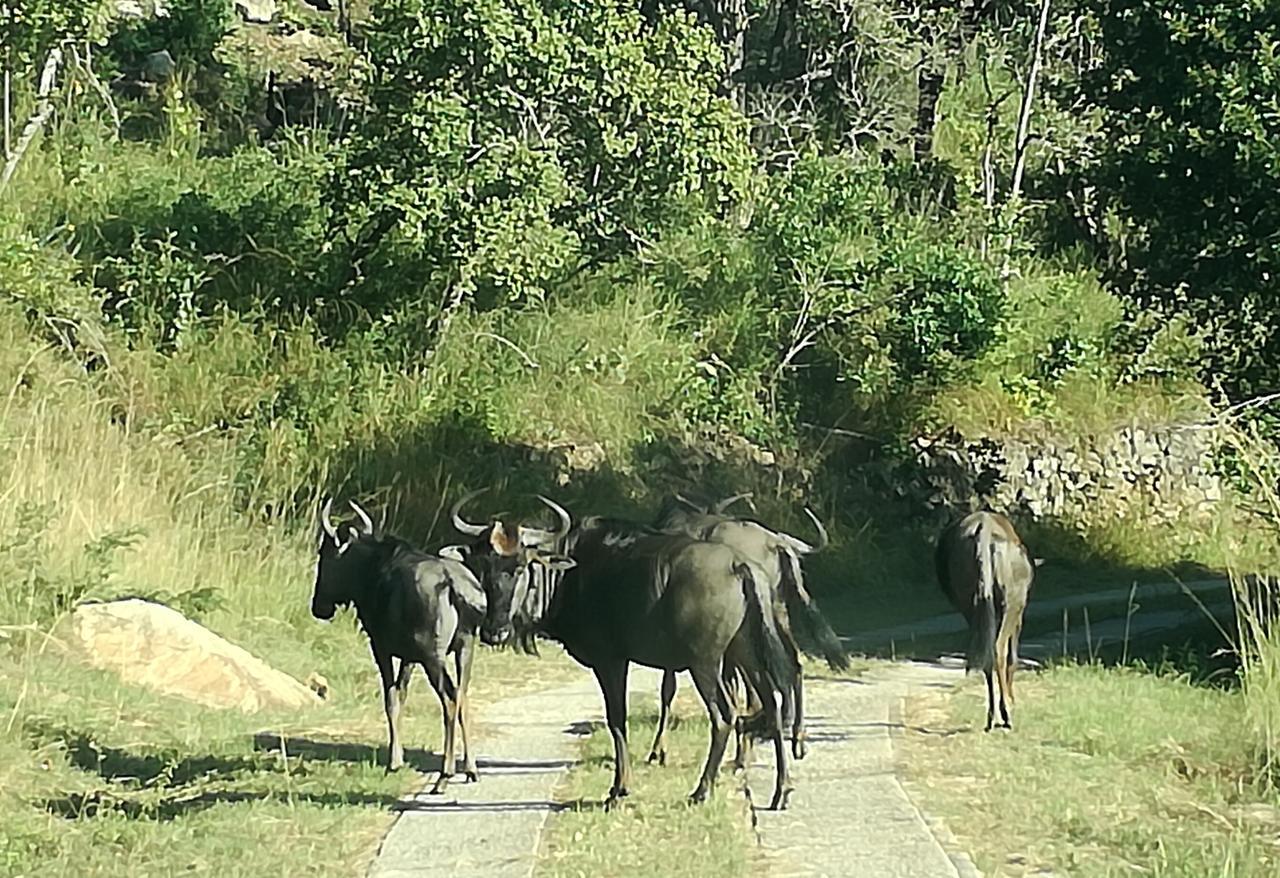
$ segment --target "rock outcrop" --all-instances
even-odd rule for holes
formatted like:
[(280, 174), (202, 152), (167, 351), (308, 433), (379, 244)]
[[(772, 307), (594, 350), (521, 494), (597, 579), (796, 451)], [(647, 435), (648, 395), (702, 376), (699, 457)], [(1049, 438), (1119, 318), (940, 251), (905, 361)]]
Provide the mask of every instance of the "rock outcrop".
[(80, 605), (73, 611), (70, 625), (75, 643), (93, 667), (113, 671), (127, 682), (214, 708), (237, 708), (248, 713), (267, 707), (302, 708), (320, 704), (321, 698), (307, 686), (166, 606), (142, 600), (132, 599)]
[(973, 498), (982, 497), (998, 510), (1037, 519), (1052, 518), (1083, 522), (1140, 516), (1159, 524), (1207, 514), (1223, 499), (1224, 485), (1213, 461), (1221, 442), (1213, 430), (1198, 426), (1132, 427), (1071, 444), (1010, 438), (967, 439), (954, 433), (933, 437), (919, 437), (911, 443), (912, 459), (898, 461), (881, 471), (886, 487), (918, 508), (943, 510), (967, 507)]

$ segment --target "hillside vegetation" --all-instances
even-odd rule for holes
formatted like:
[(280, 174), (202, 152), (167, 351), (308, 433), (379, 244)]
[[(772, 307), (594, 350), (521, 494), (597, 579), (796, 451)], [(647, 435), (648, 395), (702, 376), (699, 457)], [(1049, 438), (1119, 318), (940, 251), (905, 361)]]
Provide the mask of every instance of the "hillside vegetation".
[[(802, 501), (821, 511), (836, 544), (813, 579), (830, 607), (854, 608), (859, 589), (930, 588), (925, 524), (873, 490), (863, 464), (899, 455), (919, 432), (1092, 434), (1136, 423), (1197, 422), (1276, 384), (1280, 345), (1276, 267), (1276, 11), (1265, 2), (805, 0), (568, 3), (551, 0), (367, 0), (328, 10), (284, 0), (271, 24), (247, 23), (230, 0), (117, 2), (0, 1), (6, 120), (0, 203), (0, 831), (0, 870), (26, 874), (131, 856), (143, 871), (259, 872), (278, 844), (322, 844), (337, 820), (356, 819), (363, 831), (305, 868), (341, 872), (360, 860), (406, 778), (381, 779), (370, 761), (381, 742), (371, 664), (351, 625), (320, 626), (308, 616), (315, 508), (321, 496), (358, 497), (404, 536), (433, 547), (450, 538), (446, 508), (463, 490), (487, 485), (486, 509), (536, 514), (539, 490), (580, 511), (649, 515), (665, 490), (753, 491), (767, 520), (803, 532)], [(78, 601), (124, 595), (161, 599), (298, 676), (322, 670), (341, 697), (312, 718), (211, 718), (143, 699), (109, 679), (68, 674), (56, 625)], [(1265, 491), (1274, 432), (1265, 405), (1229, 409), (1243, 439), (1219, 463), (1236, 485), (1208, 532), (1180, 533), (1130, 520), (1083, 532), (1043, 522), (1049, 552), (1064, 561), (1160, 567), (1186, 561), (1267, 569), (1276, 545)], [(360, 738), (369, 746), (348, 764), (285, 759), (247, 749), (248, 732), (270, 729)], [(563, 670), (486, 652), (477, 677), (523, 686)], [(1275, 650), (1259, 632), (1243, 694), (1274, 692)], [(1274, 752), (1275, 711), (1253, 709), (1249, 729), (1260, 760)], [(208, 790), (204, 757), (225, 759), (242, 784)], [(264, 859), (234, 865), (245, 825), (261, 828)], [(90, 751), (145, 762), (106, 771)]]

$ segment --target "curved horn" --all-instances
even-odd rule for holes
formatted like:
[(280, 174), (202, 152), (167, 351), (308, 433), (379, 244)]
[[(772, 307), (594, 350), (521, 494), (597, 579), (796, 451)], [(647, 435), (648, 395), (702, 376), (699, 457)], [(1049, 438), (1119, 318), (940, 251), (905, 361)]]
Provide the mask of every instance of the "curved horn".
[[(728, 497), (715, 504), (712, 511), (717, 514), (724, 514), (726, 510), (741, 500), (751, 501), (753, 497), (753, 492), (742, 492)], [(753, 508), (755, 504), (750, 504)]]
[(572, 525), (572, 520), (570, 514), (562, 507), (548, 498), (542, 495), (538, 495), (538, 499), (554, 511), (560, 520), (560, 526), (558, 530), (554, 532), (554, 539), (558, 541), (568, 535)]
[(815, 552), (821, 551), (829, 545), (829, 537), (827, 532), (821, 521), (815, 513), (806, 505), (803, 510), (813, 523), (818, 532), (819, 537), (818, 544), (814, 549)]
[(470, 523), (461, 518), (460, 511), (465, 504), (486, 490), (482, 487), (466, 494), (455, 503), (451, 510), (451, 520), (454, 527), (460, 533), (471, 536), (478, 536), (485, 533), (488, 529), (488, 525)]
[(683, 494), (676, 491), (673, 495), (676, 501), (690, 509), (700, 513), (706, 513), (705, 507), (700, 504), (696, 503), (688, 498)]
[(373, 523), (370, 517), (354, 500), (349, 500), (348, 503), (353, 510), (362, 521), (363, 525), (363, 533), (366, 535), (372, 535), (374, 531)]
[(330, 518), (330, 514), (333, 501), (331, 496), (326, 499), (321, 511), (321, 524), (324, 531), (328, 537), (336, 542), (338, 540), (336, 529)]

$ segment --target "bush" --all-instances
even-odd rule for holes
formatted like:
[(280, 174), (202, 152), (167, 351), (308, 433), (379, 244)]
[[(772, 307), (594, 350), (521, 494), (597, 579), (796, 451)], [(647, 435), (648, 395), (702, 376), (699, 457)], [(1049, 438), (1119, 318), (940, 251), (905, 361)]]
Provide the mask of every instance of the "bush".
[[(535, 0), (476, 6), (455, 0), (386, 0), (375, 5), (369, 48), (378, 73), (369, 89), (370, 114), (350, 135), (346, 163), (335, 173), (332, 199), (339, 226), (354, 243), (355, 261), (370, 260), (359, 287), (360, 304), (376, 313), (403, 301), (420, 300), (423, 312), (466, 299), (481, 309), (542, 298), (558, 278), (587, 260), (609, 257), (659, 233), (687, 210), (721, 210), (739, 196), (751, 166), (744, 119), (717, 93), (722, 56), (711, 33), (684, 13), (670, 12), (654, 28), (644, 26), (638, 11), (615, 2), (573, 5)], [(389, 284), (381, 275), (390, 268), (398, 280)]]

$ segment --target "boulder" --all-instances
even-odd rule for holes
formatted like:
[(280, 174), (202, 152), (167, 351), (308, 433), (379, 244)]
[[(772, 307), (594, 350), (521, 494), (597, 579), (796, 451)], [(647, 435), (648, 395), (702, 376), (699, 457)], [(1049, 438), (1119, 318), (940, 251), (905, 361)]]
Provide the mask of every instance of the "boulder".
[(300, 708), (318, 705), (322, 698), (305, 685), (168, 607), (143, 600), (133, 599), (77, 606), (70, 619), (73, 640), (93, 667), (115, 672), (127, 682), (214, 708), (237, 708), (247, 713), (268, 707)]
[(242, 20), (248, 23), (266, 24), (272, 22), (278, 11), (276, 0), (235, 0), (235, 6)]
[(171, 54), (168, 50), (163, 49), (149, 54), (144, 58), (141, 70), (142, 79), (149, 82), (160, 83), (165, 82), (171, 78), (176, 71), (176, 63)]

